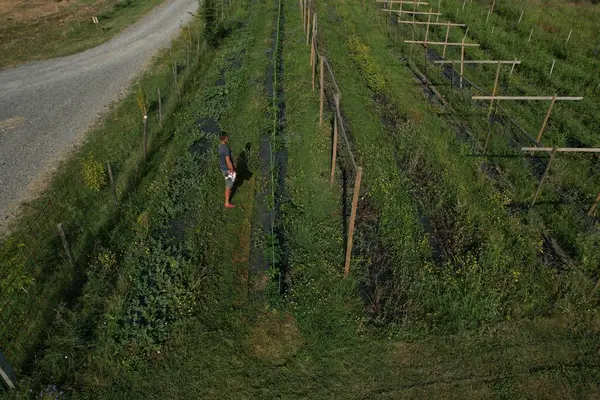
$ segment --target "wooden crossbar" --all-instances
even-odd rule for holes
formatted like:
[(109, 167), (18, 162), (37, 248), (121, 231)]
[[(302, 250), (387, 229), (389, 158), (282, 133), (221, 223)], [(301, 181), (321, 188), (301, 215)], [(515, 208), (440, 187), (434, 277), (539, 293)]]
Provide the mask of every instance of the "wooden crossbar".
[(412, 11), (398, 10), (388, 9), (384, 9), (381, 11), (387, 12), (391, 12), (401, 14), (423, 15), (434, 15), (434, 16), (438, 15), (442, 15), (441, 13), (437, 12), (428, 12)]
[(578, 101), (583, 100), (583, 97), (566, 97), (544, 96), (472, 96), (472, 100), (512, 100), (535, 101), (552, 101), (553, 99), (557, 101)]
[[(449, 27), (451, 26), (460, 27), (464, 27), (467, 25), (463, 24), (447, 22), (430, 22), (429, 25), (432, 26), (445, 26)], [(412, 21), (398, 20), (398, 23), (401, 24), (422, 25), (427, 25), (427, 21)]]
[(438, 45), (450, 46), (454, 46), (475, 47), (479, 47), (480, 45), (481, 44), (472, 43), (468, 43), (456, 42), (458, 43), (450, 42), (435, 42), (411, 40), (405, 40), (404, 43), (417, 44)]
[[(600, 153), (600, 148), (557, 148), (556, 147), (556, 152), (570, 152), (591, 153)], [(549, 147), (522, 147), (520, 151), (527, 152), (552, 152), (555, 148)]]
[[(521, 64), (521, 61), (513, 60), (506, 61), (504, 60), (466, 60), (465, 59), (464, 64), (499, 64), (497, 63), (504, 64)], [(433, 62), (435, 63), (433, 64), (446, 64), (459, 63), (462, 61), (460, 60), (437, 60)]]
[(429, 3), (427, 2), (414, 1), (398, 0), (387, 0), (389, 1), (383, 0), (376, 0), (376, 3), (396, 4), (400, 4), (417, 5), (429, 5)]

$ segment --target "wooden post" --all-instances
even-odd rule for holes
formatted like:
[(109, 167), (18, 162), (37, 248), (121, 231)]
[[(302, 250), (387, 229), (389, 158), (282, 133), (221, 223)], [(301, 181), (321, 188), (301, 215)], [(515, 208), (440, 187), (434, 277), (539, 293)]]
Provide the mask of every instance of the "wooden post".
[[(316, 68), (316, 64), (314, 61), (311, 67), (312, 73), (312, 89), (313, 91), (315, 90), (315, 86)], [(314, 37), (313, 36), (312, 43), (312, 48), (313, 58), (316, 58), (315, 43)]]
[[(501, 66), (501, 62), (499, 60), (498, 62), (493, 89), (492, 93), (492, 97), (496, 95), (497, 87), (499, 79)], [(490, 104), (488, 112), (488, 117), (490, 116), (492, 112), (492, 108), (494, 104), (494, 99), (490, 100)]]
[(160, 90), (160, 87), (158, 87), (158, 96), (159, 114), (159, 124), (162, 129), (163, 124), (162, 107), (162, 102)]
[(513, 75), (512, 74), (516, 65), (517, 58), (516, 60), (515, 58), (515, 63), (513, 63), (509, 74), (509, 77)]
[(554, 69), (556, 60), (554, 59), (552, 64), (551, 67), (549, 75), (551, 77), (552, 74)]
[(484, 147), (483, 152), (484, 156), (486, 152), (492, 135), (494, 123), (495, 123), (495, 117), (497, 109), (496, 107), (493, 107), (493, 110), (490, 116), (490, 123), (488, 133)]
[(67, 239), (62, 226), (62, 222), (57, 224), (57, 229), (59, 234), (68, 260), (71, 266), (74, 267), (74, 263)]
[(566, 40), (565, 46), (566, 45), (568, 45), (568, 43), (571, 37), (573, 30), (570, 30), (570, 31)]
[(14, 390), (16, 387), (16, 382), (17, 378), (13, 368), (12, 367), (5, 358), (3, 354), (0, 351), (0, 391), (2, 388), (2, 381), (5, 387), (10, 390)]
[(173, 70), (174, 82), (175, 84), (178, 97), (178, 100), (182, 101), (181, 100), (181, 95), (178, 83), (177, 76), (177, 68), (175, 63), (173, 60)]
[(533, 199), (532, 202), (531, 206), (534, 206), (541, 190), (544, 181), (550, 169), (556, 153), (556, 147), (555, 147), (552, 152), (546, 168), (544, 173), (541, 179)]
[(315, 67), (314, 66), (314, 60), (315, 56), (314, 45), (314, 36), (311, 41), (310, 62), (309, 60), (310, 67), (311, 66)]
[(348, 238), (344, 272), (344, 276), (347, 277), (350, 271), (350, 266), (351, 256), (353, 244), (353, 239), (355, 226), (355, 222), (359, 197), (361, 183), (363, 170), (361, 166), (357, 168), (355, 183), (354, 186), (354, 190), (350, 220), (350, 223), (348, 233)]
[[(428, 47), (427, 43), (428, 39), (429, 31), (431, 20), (431, 14), (430, 14), (428, 16), (428, 22), (427, 20), (425, 39), (424, 38), (425, 43), (424, 47), (425, 51), (424, 50), (425, 55), (424, 59), (425, 85), (426, 89), (428, 86), (428, 80), (427, 63)], [(429, 11), (431, 13), (432, 12), (432, 8), (430, 8)]]
[(112, 168), (111, 167), (110, 162), (107, 162), (107, 169), (109, 178), (109, 182), (111, 187), (111, 192), (114, 204), (117, 205), (118, 201), (116, 191), (116, 185), (113, 176)]
[(488, 10), (488, 11), (485, 23), (487, 26), (491, 13), (490, 15), (490, 10)]
[[(445, 41), (443, 42), (447, 43), (448, 41), (450, 29), (450, 25), (448, 25), (446, 30)], [(443, 48), (442, 58), (445, 58), (446, 50), (447, 49), (447, 45), (445, 44)]]
[(330, 180), (330, 185), (333, 184), (335, 176), (335, 171), (337, 155), (338, 130), (337, 115), (340, 115), (339, 108), (339, 103), (340, 99), (338, 93), (334, 94), (334, 99), (336, 110), (334, 117), (334, 130), (332, 156), (332, 160)]
[(554, 105), (556, 101), (557, 95), (554, 95), (552, 99), (548, 110), (540, 130), (536, 139), (536, 140), (539, 144), (544, 131), (551, 114)]
[(595, 201), (592, 205), (588, 213), (588, 216), (592, 217), (594, 214), (600, 202), (600, 192), (599, 192), (597, 197), (596, 197)]
[(144, 162), (148, 161), (147, 160), (148, 152), (148, 139), (147, 122), (148, 118), (147, 115), (144, 115), (143, 120), (143, 144), (144, 158)]
[(320, 59), (320, 125), (324, 124), (323, 123), (324, 98), (324, 56), (321, 56)]
[(531, 41), (533, 33), (533, 28), (532, 28), (528, 39), (528, 43)]
[(522, 11), (519, 18), (518, 23), (519, 24), (520, 24), (524, 13), (524, 10), (522, 10)]
[(465, 42), (465, 38), (463, 37), (462, 41), (461, 52), (461, 56), (460, 75), (460, 86), (461, 90), (463, 86), (463, 80), (464, 64), (465, 48), (464, 44)]
[(310, 30), (311, 24), (311, 17), (310, 12), (307, 17), (307, 21), (306, 36), (306, 45), (309, 45), (310, 34), (311, 28)]
[[(415, 29), (416, 29), (414, 24), (415, 20), (415, 14), (412, 14), (412, 23), (413, 21), (412, 30), (412, 39), (414, 42), (415, 38)], [(412, 51), (412, 45), (410, 48), (409, 58), (409, 62), (411, 61)]]
[(491, 7), (490, 14), (493, 14), (495, 6), (496, 0), (493, 0), (492, 6)]

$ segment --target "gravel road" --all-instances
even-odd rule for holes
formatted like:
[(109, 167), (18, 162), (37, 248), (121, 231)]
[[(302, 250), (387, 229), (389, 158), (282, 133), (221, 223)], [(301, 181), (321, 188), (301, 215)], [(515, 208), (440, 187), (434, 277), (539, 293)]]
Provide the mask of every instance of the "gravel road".
[(122, 96), (135, 78), (146, 66), (159, 49), (169, 44), (172, 38), (179, 33), (180, 25), (189, 21), (197, 10), (198, 0), (167, 0), (113, 39), (95, 48), (71, 56), (27, 64), (14, 68), (0, 71), (0, 232), (16, 211), (19, 202), (35, 196), (54, 167), (81, 142), (92, 125), (108, 110), (108, 106)]

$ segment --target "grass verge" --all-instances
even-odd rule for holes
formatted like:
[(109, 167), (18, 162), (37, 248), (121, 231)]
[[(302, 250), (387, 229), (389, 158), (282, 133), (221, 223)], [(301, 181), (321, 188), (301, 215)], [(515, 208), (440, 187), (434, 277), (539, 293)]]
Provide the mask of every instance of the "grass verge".
[[(100, 1), (78, 0), (71, 2), (39, 1), (33, 4), (19, 0), (3, 0), (0, 4), (0, 65), (0, 69), (9, 67), (26, 62), (69, 55), (99, 45), (115, 36), (164, 0), (145, 0), (141, 1), (125, 0), (106, 0)], [(99, 23), (97, 26), (91, 21), (94, 16), (98, 18)]]

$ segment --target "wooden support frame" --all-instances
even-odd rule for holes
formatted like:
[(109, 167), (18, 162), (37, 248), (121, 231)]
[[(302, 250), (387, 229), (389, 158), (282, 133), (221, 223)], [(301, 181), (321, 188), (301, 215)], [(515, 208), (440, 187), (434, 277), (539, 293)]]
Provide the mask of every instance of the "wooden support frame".
[[(555, 96), (472, 96), (472, 100), (489, 100), (493, 99), (497, 101), (513, 100), (516, 101), (551, 101)], [(578, 97), (556, 96), (555, 101), (578, 101), (583, 100), (583, 97)]]
[(599, 192), (594, 202), (590, 208), (588, 212), (588, 216), (590, 217), (594, 216), (594, 215), (599, 203), (600, 203), (600, 192)]
[(332, 159), (330, 179), (330, 185), (333, 184), (335, 177), (335, 170), (337, 158), (337, 154), (338, 132), (338, 128), (337, 117), (339, 113), (340, 95), (336, 93), (334, 95), (334, 99), (336, 110), (334, 117), (333, 145), (332, 152)]
[(356, 176), (354, 185), (354, 189), (352, 205), (349, 228), (348, 229), (348, 240), (346, 252), (344, 272), (345, 277), (349, 276), (350, 268), (351, 256), (352, 252), (355, 223), (356, 216), (362, 178), (363, 171), (362, 167), (358, 167), (356, 171)]
[[(446, 43), (448, 42), (450, 30), (451, 26), (449, 24), (446, 29), (445, 39), (444, 42)], [(447, 45), (444, 45), (443, 49), (442, 58), (445, 58), (447, 47)]]
[(539, 144), (545, 129), (547, 125), (547, 123), (550, 117), (555, 103), (557, 99), (557, 98), (556, 94), (552, 99), (546, 115), (537, 137), (536, 140)]
[(534, 195), (531, 205), (532, 207), (534, 206), (541, 191), (542, 187), (542, 186), (554, 160), (555, 156), (557, 152), (557, 148), (553, 148), (547, 165), (543, 175), (541, 179), (537, 189)]
[(387, 12), (391, 12), (401, 14), (423, 15), (430, 15), (441, 16), (442, 14), (438, 12), (424, 12), (418, 11), (398, 10), (388, 9), (384, 9), (381, 11)]
[(404, 43), (413, 44), (417, 44), (438, 45), (455, 46), (474, 47), (478, 47), (481, 45), (477, 43), (473, 43), (451, 42), (445, 42), (427, 41), (427, 42), (420, 40), (405, 40)]
[(551, 152), (555, 150), (557, 152), (576, 153), (600, 153), (600, 148), (564, 148), (542, 147), (522, 147), (520, 151), (527, 152)]
[[(424, 46), (424, 67), (425, 71), (424, 75), (425, 79), (425, 86), (427, 89), (428, 85), (428, 67), (427, 69), (428, 62), (427, 58), (428, 50), (428, 46), (426, 43)], [(431, 19), (432, 14), (429, 14), (427, 23), (426, 27), (426, 31), (424, 40), (427, 44), (428, 40), (430, 27)], [(431, 13), (432, 8), (428, 9)]]
[[(517, 64), (521, 64), (521, 61), (514, 60), (465, 60), (464, 63), (467, 64), (495, 64), (499, 63), (504, 65), (505, 64), (513, 64), (511, 65)], [(457, 62), (460, 62), (460, 60), (437, 60), (433, 62), (435, 63), (433, 64), (449, 64)]]
[[(429, 25), (432, 26), (436, 26), (457, 27), (463, 27), (467, 26), (465, 24), (461, 24), (448, 22), (430, 22)], [(399, 25), (400, 24), (421, 25), (427, 25), (427, 22), (423, 21), (416, 21), (398, 20)]]
[[(500, 61), (499, 61), (497, 65), (497, 66), (494, 83), (492, 91), (492, 96), (496, 95), (497, 88), (499, 79), (501, 67), (502, 65)], [(492, 112), (492, 110), (494, 103), (494, 102), (493, 98), (490, 102), (490, 104), (488, 112), (488, 116), (490, 116)]]
[(320, 114), (319, 123), (322, 127), (323, 122), (324, 100), (324, 56), (321, 56), (320, 59), (319, 67), (320, 71), (319, 70), (320, 76)]
[(416, 1), (404, 0), (377, 0), (374, 2), (378, 3), (395, 4), (409, 4), (417, 6), (424, 5), (429, 5), (429, 3), (427, 2)]

